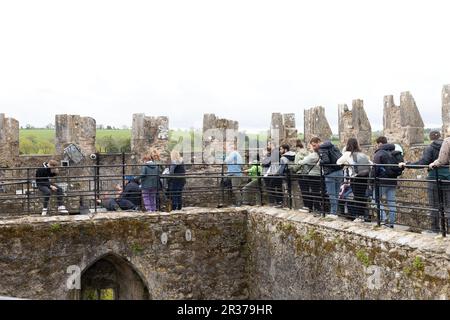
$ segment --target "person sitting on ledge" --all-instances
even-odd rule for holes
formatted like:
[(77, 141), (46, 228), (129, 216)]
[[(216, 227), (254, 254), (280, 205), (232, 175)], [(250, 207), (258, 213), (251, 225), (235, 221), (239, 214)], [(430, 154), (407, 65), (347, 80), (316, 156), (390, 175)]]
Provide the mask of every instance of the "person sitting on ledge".
[(47, 164), (47, 162), (43, 163), (43, 167), (37, 169), (36, 174), (36, 183), (39, 191), (43, 193), (44, 197), (44, 201), (43, 205), (42, 216), (47, 215), (48, 211), (48, 205), (50, 197), (52, 193), (57, 193), (58, 211), (59, 214), (68, 214), (68, 210), (66, 208), (63, 204), (63, 190), (58, 186), (50, 182), (50, 178), (57, 176), (58, 172), (58, 162), (55, 160), (50, 160)]

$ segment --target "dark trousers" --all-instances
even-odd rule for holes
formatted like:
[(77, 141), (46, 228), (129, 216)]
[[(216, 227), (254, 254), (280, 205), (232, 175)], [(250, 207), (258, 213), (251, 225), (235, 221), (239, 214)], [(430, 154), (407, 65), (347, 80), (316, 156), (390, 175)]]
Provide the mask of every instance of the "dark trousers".
[(44, 208), (48, 208), (48, 204), (50, 197), (52, 193), (56, 193), (57, 194), (57, 198), (58, 206), (62, 206), (63, 204), (63, 190), (59, 187), (58, 186), (56, 191), (54, 191), (50, 188), (46, 186), (38, 186), (38, 190), (43, 194), (44, 198)]
[(368, 179), (362, 178), (353, 178), (350, 183), (353, 193), (354, 197), (353, 201), (349, 203), (348, 208), (351, 215), (356, 217), (361, 216), (368, 218), (368, 214), (367, 207), (368, 199), (367, 195)]
[(172, 210), (181, 210), (182, 208), (182, 194), (183, 186), (175, 186), (177, 187), (173, 187), (169, 190), (169, 194), (171, 198), (172, 208)]
[(109, 211), (115, 211), (119, 209), (124, 210), (130, 210), (138, 208), (135, 204), (128, 200), (119, 198), (120, 199), (108, 198), (110, 199), (106, 199), (104, 203), (104, 207)]
[[(432, 231), (437, 232), (441, 231), (441, 219), (440, 214), (438, 209), (440, 205), (439, 200), (439, 195), (436, 181), (431, 179), (428, 183), (428, 197), (430, 209), (430, 214)], [(450, 183), (446, 181), (446, 182), (441, 185), (442, 194), (443, 198), (445, 212), (447, 217), (449, 216), (450, 198)], [(449, 227), (449, 222), (447, 219), (447, 224)]]
[(274, 176), (267, 178), (269, 183), (268, 193), (269, 203), (272, 204), (282, 205), (283, 203), (283, 178), (278, 176)]
[(302, 175), (299, 180), (299, 187), (301, 191), (304, 204), (304, 206), (311, 210), (320, 211), (321, 203), (321, 177), (312, 175)]

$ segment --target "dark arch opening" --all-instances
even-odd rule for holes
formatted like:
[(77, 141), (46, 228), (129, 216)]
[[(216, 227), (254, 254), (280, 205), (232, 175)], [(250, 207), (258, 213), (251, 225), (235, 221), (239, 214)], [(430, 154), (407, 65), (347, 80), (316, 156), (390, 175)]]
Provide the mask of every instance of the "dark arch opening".
[(81, 289), (79, 293), (79, 299), (84, 300), (148, 300), (150, 297), (148, 289), (141, 277), (129, 262), (122, 258), (114, 254), (107, 254), (96, 261), (86, 269), (81, 275)]

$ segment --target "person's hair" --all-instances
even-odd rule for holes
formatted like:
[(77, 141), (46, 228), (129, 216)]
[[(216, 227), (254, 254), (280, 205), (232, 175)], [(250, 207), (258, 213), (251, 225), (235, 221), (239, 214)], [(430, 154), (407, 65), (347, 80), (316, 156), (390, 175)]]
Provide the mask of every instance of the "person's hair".
[(151, 149), (150, 150), (150, 154), (151, 160), (155, 161), (159, 161), (161, 160), (160, 156), (160, 152), (157, 149), (153, 148)]
[(58, 166), (58, 162), (57, 161), (52, 159), (52, 160), (49, 161), (48, 164), (50, 167), (56, 167)]
[(304, 148), (304, 146), (301, 140), (299, 139), (297, 139), (296, 142), (296, 147), (299, 148)]
[(381, 136), (377, 138), (376, 141), (377, 144), (381, 143), (382, 144), (387, 144), (387, 138), (383, 136)]
[(355, 138), (349, 138), (347, 142), (346, 149), (346, 151), (351, 152), (352, 154), (356, 152), (361, 152), (361, 148), (360, 147), (357, 139)]
[(171, 160), (174, 161), (181, 161), (182, 158), (179, 152), (179, 151), (176, 150), (172, 150), (170, 156), (171, 154)]
[(321, 141), (322, 140), (318, 137), (314, 137), (310, 139), (310, 144), (315, 143), (320, 143)]
[(431, 141), (437, 140), (441, 138), (441, 134), (440, 132), (436, 130), (432, 130), (429, 134), (429, 137)]
[(282, 144), (281, 147), (282, 148), (285, 150), (290, 151), (290, 146), (287, 144)]
[(147, 153), (143, 156), (142, 161), (147, 162), (151, 160), (152, 160), (151, 154), (149, 153)]

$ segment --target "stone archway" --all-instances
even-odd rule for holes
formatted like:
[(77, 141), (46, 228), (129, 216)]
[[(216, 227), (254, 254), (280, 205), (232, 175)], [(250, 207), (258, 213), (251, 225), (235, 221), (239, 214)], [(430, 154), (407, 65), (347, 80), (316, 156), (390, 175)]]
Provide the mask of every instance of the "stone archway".
[(150, 298), (148, 289), (142, 278), (128, 261), (114, 254), (107, 254), (96, 261), (84, 270), (81, 276), (81, 290), (78, 297), (82, 300), (147, 300)]

